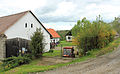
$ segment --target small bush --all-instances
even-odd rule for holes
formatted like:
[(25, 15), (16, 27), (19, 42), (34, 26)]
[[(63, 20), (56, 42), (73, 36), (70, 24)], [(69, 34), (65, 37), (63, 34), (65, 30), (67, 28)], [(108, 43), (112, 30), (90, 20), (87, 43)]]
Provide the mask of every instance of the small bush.
[(34, 57), (31, 53), (27, 53), (22, 56), (24, 57), (28, 57), (26, 58), (34, 59)]
[(10, 69), (21, 65), (30, 63), (31, 59), (27, 57), (18, 56), (18, 57), (13, 56), (8, 58), (7, 57), (4, 61), (3, 59), (3, 64), (2, 65), (5, 71)]
[(54, 50), (50, 49), (52, 50), (49, 50), (50, 53), (53, 53)]

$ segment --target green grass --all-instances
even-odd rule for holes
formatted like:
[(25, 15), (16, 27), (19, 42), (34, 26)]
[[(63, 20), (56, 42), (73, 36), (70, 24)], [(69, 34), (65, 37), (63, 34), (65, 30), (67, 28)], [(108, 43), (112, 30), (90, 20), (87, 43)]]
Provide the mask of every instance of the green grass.
[(2, 63), (3, 62), (0, 62), (0, 66)]
[(60, 45), (59, 43), (58, 47), (61, 47), (61, 45), (64, 46), (75, 46), (73, 43), (73, 42), (61, 41), (60, 40)]
[(84, 61), (88, 59), (94, 57), (92, 56), (83, 56), (85, 57), (81, 57), (81, 59), (77, 59), (72, 61), (73, 62), (63, 63), (54, 65), (40, 66), (36, 65), (40, 60), (41, 59), (37, 60), (39, 59), (33, 61), (29, 64), (23, 65), (10, 70), (5, 72), (1, 72), (0, 74), (28, 74), (30, 72), (42, 72), (47, 70), (51, 70), (59, 67), (69, 65), (67, 64), (72, 64), (76, 62), (79, 62)]
[(3, 71), (2, 65), (1, 67), (2, 63), (0, 60), (0, 73), (2, 69)]
[[(0, 74), (28, 74), (30, 72), (42, 72), (47, 70), (51, 70), (59, 67), (64, 66), (78, 62), (84, 61), (92, 58), (96, 58), (96, 54), (97, 55), (104, 51), (105, 52), (100, 55), (102, 55), (106, 53), (108, 53), (112, 51), (117, 47), (118, 47), (119, 44), (120, 46), (120, 38), (119, 38), (115, 40), (109, 44), (109, 45), (104, 48), (97, 50), (98, 49), (90, 51), (89, 50), (89, 55), (81, 57), (71, 61), (72, 62), (58, 64), (54, 65), (47, 65), (43, 66), (41, 65), (36, 65), (42, 60), (40, 59), (33, 60), (30, 64), (23, 65), (12, 69), (7, 71), (3, 72), (0, 71), (1, 73)], [(52, 53), (47, 53), (43, 54), (44, 57), (48, 57), (51, 56), (52, 57), (61, 55), (60, 54), (60, 50), (56, 50)]]
[(59, 50), (54, 50), (53, 53), (49, 53), (47, 52), (43, 54), (43, 56), (48, 57), (50, 57), (61, 56), (61, 51)]
[(96, 53), (97, 57), (98, 56), (111, 52), (117, 48), (120, 44), (120, 38), (117, 39), (107, 45), (106, 47), (101, 49), (101, 50)]

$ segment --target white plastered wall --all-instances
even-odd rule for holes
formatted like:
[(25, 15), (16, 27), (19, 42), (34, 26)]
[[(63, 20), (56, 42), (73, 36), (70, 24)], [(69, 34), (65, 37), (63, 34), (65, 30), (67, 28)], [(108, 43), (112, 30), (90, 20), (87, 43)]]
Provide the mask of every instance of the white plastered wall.
[[(41, 25), (36, 19), (29, 11), (26, 15), (25, 15), (20, 19), (13, 25), (7, 30), (5, 31), (5, 35), (6, 35), (8, 39), (17, 38), (15, 37), (22, 38), (30, 40), (30, 38), (32, 35), (36, 30), (36, 28), (41, 28), (42, 32), (43, 32), (44, 38), (45, 41), (44, 41), (46, 44), (44, 51), (46, 52), (50, 50), (50, 35), (49, 34)], [(27, 27), (25, 27), (25, 23), (27, 23)], [(31, 24), (33, 24), (33, 28), (31, 28)]]

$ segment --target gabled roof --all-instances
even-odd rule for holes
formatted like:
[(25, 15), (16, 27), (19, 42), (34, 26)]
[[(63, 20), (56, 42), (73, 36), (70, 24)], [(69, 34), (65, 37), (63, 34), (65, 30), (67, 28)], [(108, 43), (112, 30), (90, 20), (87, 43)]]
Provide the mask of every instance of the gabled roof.
[(16, 23), (14, 22), (17, 22), (21, 17), (25, 15), (28, 11), (24, 11), (26, 12), (23, 12), (15, 14), (2, 17), (0, 17), (0, 34), (3, 33), (10, 27), (14, 24)]
[(51, 34), (53, 38), (60, 38), (60, 37), (57, 32), (53, 29), (47, 29), (50, 34)]
[(0, 17), (0, 34), (3, 34), (7, 29), (13, 25), (21, 18), (27, 13), (30, 12), (35, 18), (42, 26), (48, 33), (48, 35), (49, 33), (51, 37), (51, 35), (47, 30), (37, 18), (29, 9), (28, 11), (26, 11), (19, 13), (15, 14), (2, 17)]
[(72, 36), (71, 30), (64, 36)]

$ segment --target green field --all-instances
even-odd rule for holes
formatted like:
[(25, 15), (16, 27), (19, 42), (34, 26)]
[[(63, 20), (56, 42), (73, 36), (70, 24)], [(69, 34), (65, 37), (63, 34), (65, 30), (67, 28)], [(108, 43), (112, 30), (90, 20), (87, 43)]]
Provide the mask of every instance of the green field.
[(60, 47), (61, 45), (64, 46), (74, 46), (76, 45), (72, 42), (62, 41), (59, 42), (61, 43), (57, 46)]
[(47, 52), (42, 55), (45, 57), (58, 57), (59, 56), (60, 58), (61, 54), (61, 51), (59, 50), (54, 50), (53, 53), (49, 53)]
[[(0, 74), (28, 74), (30, 72), (42, 72), (48, 70), (50, 70), (63, 66), (75, 63), (75, 62), (79, 62), (87, 60), (91, 58), (96, 58), (96, 56), (105, 54), (111, 52), (117, 48), (118, 46), (119, 44), (120, 46), (120, 38), (118, 39), (117, 39), (110, 43), (109, 45), (104, 48), (96, 50), (89, 51), (89, 54), (85, 56), (79, 58), (75, 58), (77, 59), (70, 61), (72, 62), (65, 63), (61, 63), (53, 65), (38, 65), (38, 64), (41, 60), (42, 59), (38, 59), (32, 60), (33, 61), (29, 64), (23, 65), (12, 69), (7, 71), (2, 72), (0, 69)], [(60, 50), (54, 50), (54, 52), (52, 53), (44, 53), (43, 56), (46, 57), (53, 57), (53, 58), (57, 56), (60, 56)]]

